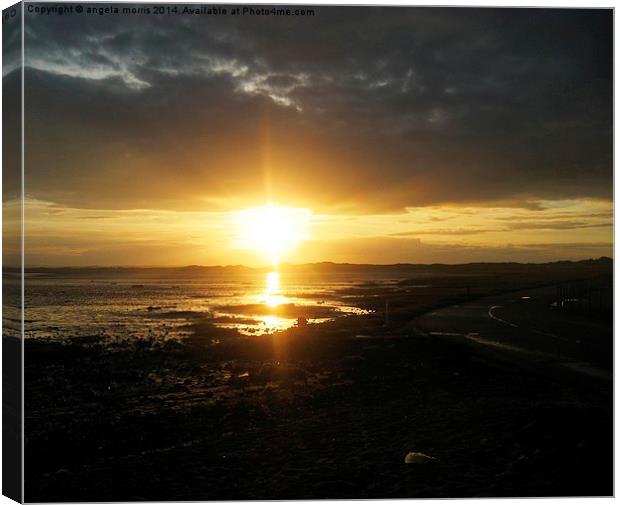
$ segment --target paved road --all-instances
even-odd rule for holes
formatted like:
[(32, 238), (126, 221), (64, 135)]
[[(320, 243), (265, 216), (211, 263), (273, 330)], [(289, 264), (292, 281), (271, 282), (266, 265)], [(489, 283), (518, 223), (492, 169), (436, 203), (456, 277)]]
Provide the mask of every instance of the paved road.
[(415, 319), (416, 327), (426, 335), (451, 339), (463, 339), (474, 345), (494, 350), (512, 360), (560, 367), (603, 379), (611, 379), (613, 356), (613, 329), (611, 324), (587, 319), (551, 309), (549, 305), (554, 299), (555, 287), (534, 289), (494, 296), (437, 310)]

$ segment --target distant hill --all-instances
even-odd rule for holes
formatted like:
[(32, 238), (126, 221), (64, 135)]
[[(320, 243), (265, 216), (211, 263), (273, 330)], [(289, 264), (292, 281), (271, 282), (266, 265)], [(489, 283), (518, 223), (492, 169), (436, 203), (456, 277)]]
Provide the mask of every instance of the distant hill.
[[(520, 263), (514, 262), (492, 263), (442, 264), (409, 264), (403, 263), (383, 265), (369, 264), (356, 264), (327, 262), (303, 264), (282, 264), (278, 270), (285, 272), (322, 273), (373, 272), (379, 273), (416, 274), (422, 273), (439, 275), (443, 274), (450, 275), (460, 274), (479, 275), (487, 275), (495, 273), (533, 273), (552, 272), (556, 273), (578, 271), (582, 273), (605, 274), (613, 272), (613, 259), (608, 257), (577, 261), (561, 261), (545, 263)], [(39, 273), (83, 275), (110, 275), (137, 272), (150, 274), (191, 273), (199, 275), (263, 272), (269, 271), (270, 268), (254, 268), (241, 265), (209, 266), (190, 265), (182, 267), (65, 267), (28, 267), (25, 272), (34, 274)], [(3, 268), (3, 271), (17, 273), (19, 268)]]

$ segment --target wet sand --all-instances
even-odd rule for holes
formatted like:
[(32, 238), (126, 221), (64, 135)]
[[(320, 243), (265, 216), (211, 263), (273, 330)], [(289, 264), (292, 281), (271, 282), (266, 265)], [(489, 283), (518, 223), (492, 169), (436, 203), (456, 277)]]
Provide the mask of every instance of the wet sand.
[(428, 312), (414, 320), (417, 331), (433, 337), (466, 340), (501, 351), (505, 358), (514, 360), (523, 364), (527, 360), (532, 368), (551, 367), (555, 368), (566, 367), (606, 379), (612, 380), (613, 356), (610, 347), (613, 337), (613, 326), (606, 318), (588, 317), (578, 317), (574, 314), (553, 308), (556, 292), (555, 285), (495, 295)]
[[(418, 330), (404, 305), (386, 330), (381, 315), (350, 316), (330, 323), (293, 329), (269, 336), (249, 337), (196, 321), (192, 337), (183, 342), (147, 340), (102, 345), (96, 337), (67, 344), (31, 341), (26, 342), (26, 501), (188, 500), (431, 497), (610, 495), (612, 491), (612, 383), (577, 373), (555, 373), (496, 358), (466, 342), (436, 338)], [(436, 459), (420, 464), (404, 464), (407, 453), (421, 452)]]

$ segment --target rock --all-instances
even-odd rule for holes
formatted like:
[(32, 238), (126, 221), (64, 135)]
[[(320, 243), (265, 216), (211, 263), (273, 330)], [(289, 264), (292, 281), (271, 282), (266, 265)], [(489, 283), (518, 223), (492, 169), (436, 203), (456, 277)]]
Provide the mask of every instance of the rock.
[(423, 453), (417, 452), (410, 452), (406, 455), (405, 460), (405, 464), (425, 464), (430, 462), (437, 461), (437, 459), (431, 456), (429, 456)]

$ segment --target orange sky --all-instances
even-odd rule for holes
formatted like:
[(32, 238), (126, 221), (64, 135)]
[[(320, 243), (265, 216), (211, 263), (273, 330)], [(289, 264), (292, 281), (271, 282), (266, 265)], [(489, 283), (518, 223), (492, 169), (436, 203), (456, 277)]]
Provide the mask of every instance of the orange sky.
[[(611, 256), (613, 232), (612, 10), (559, 9), (345, 8), (319, 6), (315, 16), (282, 18), (268, 17), (168, 18), (125, 16), (84, 18), (78, 27), (68, 16), (28, 16), (25, 20), (25, 218), (27, 266), (268, 264), (274, 260), (293, 262), (417, 263), (487, 261), (546, 261)], [(19, 214), (19, 180), (4, 177), (6, 261), (13, 263), (18, 256), (14, 238)], [(7, 91), (20, 89), (20, 39), (7, 31), (2, 83)], [(279, 226), (241, 217), (246, 210), (270, 203), (282, 208)], [(20, 166), (18, 142), (6, 142), (3, 161), (6, 168)], [(15, 121), (18, 107), (7, 107), (6, 121)]]
[[(475, 261), (549, 261), (563, 259), (580, 259), (612, 254), (612, 208), (610, 202), (590, 200), (572, 200), (559, 202), (541, 202), (542, 208), (533, 210), (497, 207), (436, 206), (408, 210), (399, 213), (358, 215), (313, 213), (310, 209), (283, 210), (290, 222), (285, 225), (284, 232), (291, 231), (291, 237), (279, 261), (297, 263), (327, 261), (362, 263), (433, 262), (457, 263)], [(62, 208), (41, 201), (28, 201), (26, 206), (27, 266), (70, 266), (108, 265), (179, 266), (190, 264), (244, 264), (252, 266), (267, 266), (271, 260), (253, 229), (259, 223), (242, 212), (209, 212), (134, 210), (90, 210)]]

